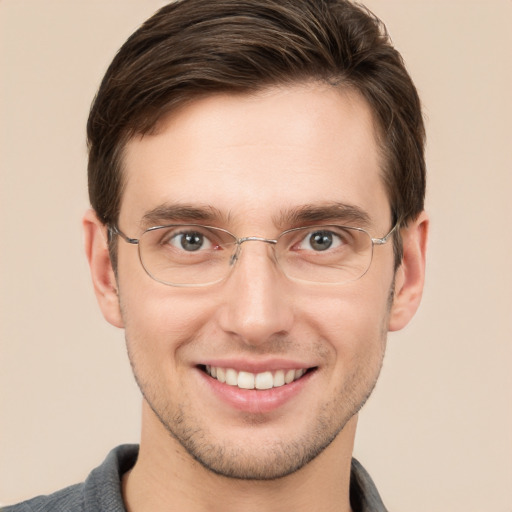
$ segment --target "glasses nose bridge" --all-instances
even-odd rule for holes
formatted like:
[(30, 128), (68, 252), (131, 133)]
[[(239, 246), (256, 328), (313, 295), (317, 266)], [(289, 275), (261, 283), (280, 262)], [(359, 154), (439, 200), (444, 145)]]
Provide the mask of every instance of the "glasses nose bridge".
[(236, 251), (231, 257), (230, 261), (230, 265), (232, 265), (239, 259), (242, 248), (243, 243), (252, 241), (261, 242), (274, 246), (279, 242), (275, 239), (268, 239), (263, 237), (253, 236), (249, 236), (247, 237), (241, 237), (236, 240)]
[(276, 245), (278, 240), (274, 239), (269, 239), (262, 237), (254, 236), (250, 236), (248, 237), (244, 237), (237, 239), (237, 244), (239, 247), (244, 243), (248, 241), (257, 241), (270, 244), (272, 245)]

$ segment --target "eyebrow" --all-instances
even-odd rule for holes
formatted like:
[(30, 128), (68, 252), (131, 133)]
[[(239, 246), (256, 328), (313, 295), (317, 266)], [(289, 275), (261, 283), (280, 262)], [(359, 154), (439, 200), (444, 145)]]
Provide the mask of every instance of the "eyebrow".
[(146, 212), (141, 219), (141, 226), (145, 229), (152, 226), (161, 225), (171, 222), (206, 222), (225, 217), (219, 210), (210, 205), (200, 206), (194, 206), (186, 204), (174, 204), (164, 203)]
[(275, 220), (277, 226), (296, 226), (318, 222), (325, 222), (346, 223), (364, 228), (371, 226), (371, 219), (368, 213), (359, 207), (354, 205), (337, 202), (329, 202), (331, 203), (316, 205), (305, 205), (296, 209), (282, 211), (280, 215)]
[[(367, 212), (357, 206), (338, 202), (330, 202), (326, 204), (305, 205), (281, 211), (273, 220), (277, 227), (284, 229), (321, 222), (345, 223), (364, 228), (370, 226), (371, 220)], [(214, 223), (227, 223), (233, 218), (232, 214), (225, 215), (219, 210), (211, 205), (195, 206), (188, 204), (176, 204), (164, 203), (146, 212), (143, 216), (140, 223), (143, 229), (150, 227), (176, 222), (183, 223), (209, 222)]]

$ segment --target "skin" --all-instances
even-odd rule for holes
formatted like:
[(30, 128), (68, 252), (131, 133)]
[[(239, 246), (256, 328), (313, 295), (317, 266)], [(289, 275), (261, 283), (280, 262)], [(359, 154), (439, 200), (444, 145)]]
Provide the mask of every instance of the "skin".
[[(258, 242), (245, 243), (241, 257), (225, 281), (206, 287), (180, 288), (166, 286), (151, 279), (139, 264), (137, 248), (119, 240), (117, 280), (112, 271), (105, 240), (105, 229), (91, 210), (84, 218), (86, 246), (96, 292), (105, 319), (125, 331), (130, 360), (144, 397), (140, 456), (134, 468), (124, 479), (124, 495), (129, 511), (157, 510), (208, 511), (217, 510), (350, 510), (348, 495), (351, 456), (358, 412), (375, 385), (385, 351), (387, 331), (404, 327), (418, 308), (422, 290), (428, 220), (423, 213), (403, 230), (404, 260), (395, 275), (392, 243), (376, 247), (370, 269), (361, 279), (344, 285), (323, 285), (291, 281), (275, 266), (270, 245)], [(211, 218), (205, 223), (227, 229), (239, 236), (275, 237), (283, 230), (295, 227), (290, 214), (312, 205), (320, 209), (337, 202), (355, 207), (367, 217), (364, 227), (374, 237), (382, 237), (392, 228), (390, 208), (381, 176), (382, 167), (370, 108), (357, 93), (314, 83), (268, 89), (254, 95), (220, 94), (195, 101), (162, 121), (155, 134), (131, 139), (125, 150), (125, 185), (118, 227), (131, 237), (139, 237), (147, 226), (140, 219), (160, 205), (184, 205), (209, 211)], [(232, 365), (290, 364), (315, 369), (291, 398), (267, 412), (239, 410), (216, 395), (198, 364), (212, 361)], [(324, 221), (335, 223), (340, 219), (329, 217)], [(184, 222), (199, 222), (194, 219), (180, 218)]]

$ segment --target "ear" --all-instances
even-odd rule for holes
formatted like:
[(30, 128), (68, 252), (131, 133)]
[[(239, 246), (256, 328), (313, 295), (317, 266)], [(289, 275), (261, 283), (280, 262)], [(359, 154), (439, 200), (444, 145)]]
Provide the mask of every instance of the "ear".
[(396, 273), (395, 282), (395, 290), (393, 304), (391, 309), (388, 330), (393, 331), (399, 330), (406, 326), (413, 317), (419, 306), (424, 286), (425, 268), (425, 259), (428, 235), (429, 219), (424, 211), (417, 218), (401, 230), (403, 245), (403, 258), (401, 264)]
[(94, 210), (90, 209), (84, 214), (83, 221), (84, 239), (86, 255), (88, 260), (95, 293), (101, 310), (106, 320), (113, 325), (120, 328), (124, 327), (121, 315), (117, 285), (109, 254), (108, 247), (107, 228), (98, 218)]

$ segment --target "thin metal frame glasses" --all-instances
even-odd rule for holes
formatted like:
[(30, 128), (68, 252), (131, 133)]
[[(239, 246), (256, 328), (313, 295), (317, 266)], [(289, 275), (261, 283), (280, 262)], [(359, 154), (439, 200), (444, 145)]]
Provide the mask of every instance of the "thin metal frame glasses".
[(325, 284), (341, 284), (357, 280), (367, 273), (372, 261), (374, 245), (384, 245), (399, 225), (398, 221), (383, 238), (372, 238), (366, 230), (357, 227), (338, 225), (317, 225), (293, 228), (283, 232), (275, 239), (252, 236), (239, 238), (225, 229), (199, 224), (179, 224), (156, 226), (146, 229), (139, 239), (130, 238), (115, 226), (108, 227), (110, 236), (119, 235), (125, 242), (138, 246), (139, 259), (145, 271), (152, 279), (166, 285), (182, 287), (211, 285), (224, 280), (240, 257), (245, 242), (262, 242), (271, 245), (274, 261), (286, 276), (292, 280)]

